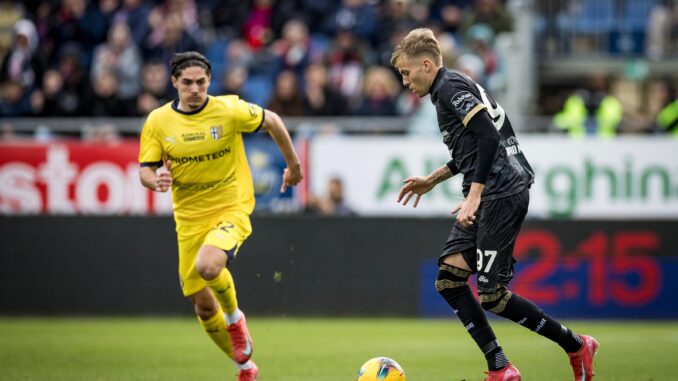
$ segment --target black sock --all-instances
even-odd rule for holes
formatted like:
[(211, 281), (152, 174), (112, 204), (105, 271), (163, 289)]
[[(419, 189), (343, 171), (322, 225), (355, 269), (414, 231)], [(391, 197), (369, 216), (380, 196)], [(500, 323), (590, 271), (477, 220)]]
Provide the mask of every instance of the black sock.
[(459, 269), (443, 265), (440, 270), (436, 284), (436, 288), (457, 315), (486, 358), (489, 370), (499, 370), (507, 365), (508, 361), (497, 341), (494, 333), (488, 322), (485, 312), (471, 291), (470, 287), (465, 283), (469, 273)]
[(576, 334), (556, 320), (545, 313), (538, 307), (528, 300), (523, 298), (516, 294), (512, 294), (503, 310), (496, 314), (513, 321), (555, 342), (563, 348), (568, 353), (576, 352), (581, 347), (582, 343), (581, 338)]

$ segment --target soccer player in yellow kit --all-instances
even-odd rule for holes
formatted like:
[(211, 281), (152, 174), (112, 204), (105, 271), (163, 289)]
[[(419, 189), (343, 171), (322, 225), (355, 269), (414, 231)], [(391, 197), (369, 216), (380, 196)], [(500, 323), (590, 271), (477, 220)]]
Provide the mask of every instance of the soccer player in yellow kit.
[(211, 66), (207, 59), (197, 52), (183, 52), (174, 55), (171, 62), (171, 80), (178, 93), (178, 99), (156, 109), (149, 114), (142, 131), (139, 157), (141, 182), (146, 187), (159, 192), (166, 192), (171, 185), (179, 253), (179, 269), (182, 291), (193, 305), (200, 322), (209, 336), (238, 366), (238, 381), (255, 381), (260, 371), (250, 358), (253, 349), (244, 314), (238, 308), (233, 278), (227, 266), (233, 260), (242, 244), (252, 231), (249, 218), (255, 203), (251, 173), (247, 161), (241, 134), (265, 129), (278, 145), (288, 166), (283, 173), (281, 193), (289, 186), (297, 185), (303, 179), (298, 158), (284, 124), (278, 115), (257, 105), (245, 102), (234, 95), (211, 96), (206, 93), (210, 83)]

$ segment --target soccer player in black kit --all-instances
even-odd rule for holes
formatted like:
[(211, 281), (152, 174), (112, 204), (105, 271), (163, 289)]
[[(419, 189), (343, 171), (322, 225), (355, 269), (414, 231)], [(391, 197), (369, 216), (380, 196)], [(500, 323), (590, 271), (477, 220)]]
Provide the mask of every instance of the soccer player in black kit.
[[(576, 334), (528, 300), (510, 291), (507, 287), (513, 276), (513, 252), (515, 241), (528, 209), (529, 199), (529, 187), (533, 183), (534, 173), (522, 152), (510, 122), (504, 111), (481, 86), (462, 73), (443, 67), (439, 45), (431, 29), (420, 28), (411, 31), (394, 49), (391, 63), (402, 75), (404, 85), (421, 97), (429, 93), (436, 108), (439, 128), (451, 157), (448, 163), (427, 176), (416, 176), (405, 179), (397, 200), (405, 205), (415, 196), (413, 206), (416, 207), (421, 197), (439, 183), (459, 173), (463, 174), (463, 187), (464, 201), (453, 210), (458, 216), (439, 259), (439, 270), (435, 285), (436, 289), (452, 308), (485, 356), (488, 366), (488, 381), (521, 381), (520, 373), (507, 359), (485, 315), (486, 310), (519, 324), (557, 343), (568, 353), (576, 381), (589, 381), (593, 376), (593, 358), (598, 348), (598, 342), (590, 336)], [(477, 286), (480, 302), (475, 298), (467, 282), (469, 276), (477, 272)]]

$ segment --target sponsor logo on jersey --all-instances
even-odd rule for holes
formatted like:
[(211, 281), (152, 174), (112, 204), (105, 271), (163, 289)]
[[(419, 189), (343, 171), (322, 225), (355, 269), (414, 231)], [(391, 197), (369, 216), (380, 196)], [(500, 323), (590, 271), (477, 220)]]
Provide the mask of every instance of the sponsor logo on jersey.
[(176, 157), (170, 156), (169, 158), (173, 163), (178, 164), (182, 164), (204, 162), (214, 160), (221, 158), (228, 154), (230, 154), (231, 150), (230, 148), (225, 148), (215, 152), (199, 155), (190, 156), (186, 157)]
[(515, 155), (523, 152), (518, 142), (518, 139), (514, 136), (510, 136), (506, 141), (506, 151), (509, 157), (510, 156)]
[(194, 133), (185, 133), (181, 135), (183, 142), (185, 142), (198, 141), (205, 140), (205, 133), (203, 132), (196, 132)]
[(474, 98), (472, 94), (468, 91), (463, 91), (456, 94), (451, 101), (452, 105), (456, 110), (460, 110), (469, 111), (472, 107), (474, 103)]

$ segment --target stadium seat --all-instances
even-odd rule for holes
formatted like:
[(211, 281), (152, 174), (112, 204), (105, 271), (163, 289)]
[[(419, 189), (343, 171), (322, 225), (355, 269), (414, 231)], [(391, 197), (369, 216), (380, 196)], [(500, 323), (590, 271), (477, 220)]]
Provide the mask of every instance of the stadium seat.
[(267, 75), (257, 74), (251, 74), (244, 87), (243, 95), (244, 99), (250, 102), (255, 103), (265, 108), (269, 101), (273, 88), (273, 79)]
[(628, 30), (632, 32), (644, 32), (647, 27), (651, 11), (657, 4), (657, 0), (625, 0), (623, 5), (622, 14), (622, 21), (621, 25)]
[(607, 33), (611, 31), (615, 23), (615, 0), (581, 0), (579, 12), (575, 16), (572, 24), (574, 33), (591, 34), (596, 34)]
[(656, 4), (657, 0), (625, 0), (622, 6), (620, 18), (620, 22), (616, 23), (615, 29), (611, 34), (609, 52), (615, 54), (642, 54), (644, 50), (646, 30), (651, 10)]
[(206, 57), (210, 62), (212, 69), (212, 76), (210, 88), (207, 90), (212, 94), (219, 94), (222, 90), (222, 82), (225, 66), (225, 56), (229, 41), (225, 39), (218, 39), (209, 44), (205, 53)]

